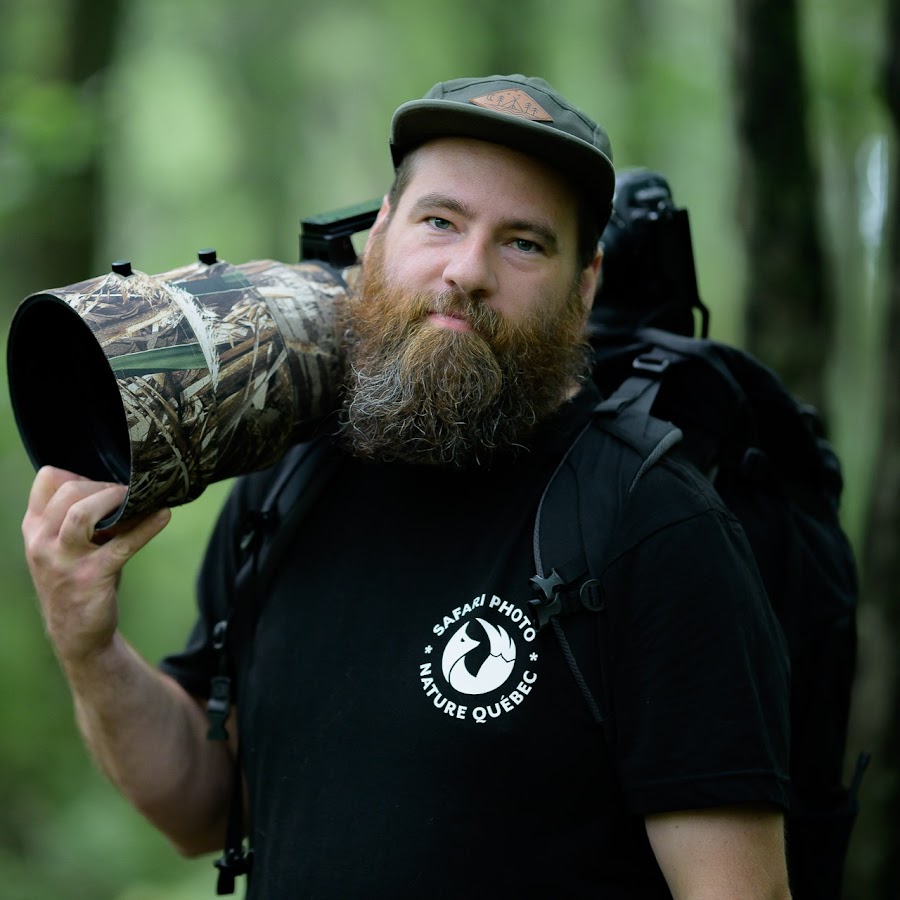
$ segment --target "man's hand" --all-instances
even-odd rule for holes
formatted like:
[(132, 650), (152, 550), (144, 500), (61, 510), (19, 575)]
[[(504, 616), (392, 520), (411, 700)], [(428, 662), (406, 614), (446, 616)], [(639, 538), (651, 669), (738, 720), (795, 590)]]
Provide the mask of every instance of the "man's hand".
[(106, 533), (96, 533), (96, 525), (122, 502), (127, 488), (117, 484), (94, 482), (69, 472), (48, 466), (41, 469), (34, 480), (22, 526), (27, 562), (38, 594), (47, 632), (63, 665), (69, 669), (111, 645), (118, 622), (116, 591), (122, 568), (131, 557), (166, 526), (171, 512), (164, 510)]

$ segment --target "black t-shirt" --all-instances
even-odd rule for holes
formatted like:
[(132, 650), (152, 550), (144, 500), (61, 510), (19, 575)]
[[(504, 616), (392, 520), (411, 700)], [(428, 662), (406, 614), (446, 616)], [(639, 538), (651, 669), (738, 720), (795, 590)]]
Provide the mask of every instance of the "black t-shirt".
[[(300, 527), (269, 595), (261, 599), (253, 647), (240, 655), (239, 728), (248, 784), (255, 859), (251, 898), (454, 897), (466, 896), (655, 898), (669, 896), (645, 836), (643, 813), (743, 803), (785, 803), (787, 670), (782, 643), (739, 528), (699, 479), (677, 466), (655, 465), (614, 543), (606, 576), (607, 613), (573, 615), (562, 623), (580, 668), (613, 726), (606, 731), (596, 724), (550, 627), (535, 632), (525, 613), (533, 571), (532, 532), (537, 504), (553, 468), (587, 415), (595, 395), (587, 390), (544, 427), (530, 452), (513, 463), (467, 472), (343, 460)], [(185, 652), (162, 663), (191, 693), (205, 694), (215, 667), (205, 637), (225, 610), (234, 569), (232, 533), (245, 508), (258, 501), (261, 476), (240, 484), (217, 526), (200, 581), (201, 617)]]

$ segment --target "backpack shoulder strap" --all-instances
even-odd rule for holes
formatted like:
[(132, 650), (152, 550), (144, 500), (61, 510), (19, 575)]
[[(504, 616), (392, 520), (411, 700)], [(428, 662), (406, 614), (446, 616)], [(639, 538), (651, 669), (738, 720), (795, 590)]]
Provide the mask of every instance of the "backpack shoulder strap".
[[(237, 538), (236, 551), (242, 561), (237, 573), (226, 618), (216, 624), (213, 634), (214, 647), (218, 655), (218, 674), (212, 678), (207, 710), (209, 723), (208, 740), (228, 740), (225, 725), (235, 698), (234, 682), (236, 654), (251, 648), (259, 601), (265, 595), (298, 524), (307, 513), (327, 482), (336, 461), (330, 438), (320, 437), (290, 449), (276, 469), (270, 485), (259, 507), (249, 512)], [(244, 820), (242, 767), (239, 748), (235, 759), (223, 855), (214, 862), (218, 871), (216, 895), (234, 894), (236, 878), (251, 872), (253, 850), (244, 846)]]
[[(537, 596), (529, 602), (529, 613), (536, 631), (550, 623), (569, 667), (595, 721), (603, 726), (604, 717), (574, 657), (560, 622), (560, 617), (578, 609), (601, 612), (604, 604), (598, 581), (589, 576), (601, 570), (596, 561), (606, 552), (624, 503), (648, 469), (661, 459), (682, 437), (678, 427), (649, 415), (649, 405), (643, 402), (651, 386), (635, 383), (613, 401), (603, 401), (595, 407), (590, 422), (581, 430), (552, 474), (544, 490), (535, 519), (533, 538), (535, 575), (530, 579)], [(586, 512), (603, 524), (603, 534), (590, 560), (585, 551), (584, 531), (580, 516)], [(593, 482), (587, 503), (583, 486), (589, 481)], [(615, 473), (627, 486), (612, 481), (609, 473)]]
[[(531, 604), (531, 612), (537, 628), (543, 627), (551, 617), (563, 612), (563, 589), (587, 574), (590, 568), (584, 553), (580, 518), (572, 512), (586, 507), (578, 501), (583, 483), (593, 478), (594, 473), (616, 473), (627, 482), (626, 496), (632, 492), (644, 474), (682, 439), (681, 430), (671, 423), (656, 418), (649, 413), (648, 394), (655, 393), (653, 380), (635, 378), (614, 397), (599, 403), (593, 411), (590, 422), (581, 430), (552, 474), (543, 492), (534, 523), (533, 550), (536, 574), (531, 580), (539, 595)], [(606, 513), (616, 511), (622, 500), (621, 486), (601, 474), (596, 480), (590, 502), (591, 514), (604, 515), (611, 535), (615, 516)]]
[(237, 550), (242, 563), (237, 575), (234, 597), (237, 602), (264, 596), (288, 545), (292, 542), (296, 525), (303, 519), (326, 485), (336, 460), (331, 439), (325, 435), (292, 447), (285, 456), (259, 509), (250, 511), (244, 521), (238, 539)]
[(334, 462), (330, 438), (320, 437), (292, 447), (277, 467), (262, 502), (246, 514), (236, 539), (235, 551), (240, 561), (226, 616), (214, 626), (213, 645), (219, 656), (218, 673), (213, 679), (207, 711), (210, 722), (209, 739), (222, 740), (227, 738), (224, 727), (234, 697), (233, 664), (236, 653), (249, 645), (259, 598), (264, 596), (295, 530), (326, 484)]

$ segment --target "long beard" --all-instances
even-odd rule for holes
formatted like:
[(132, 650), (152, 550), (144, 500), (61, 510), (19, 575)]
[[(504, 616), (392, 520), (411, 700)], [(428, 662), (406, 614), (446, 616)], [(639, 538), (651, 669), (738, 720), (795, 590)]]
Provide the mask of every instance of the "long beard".
[[(537, 314), (516, 323), (460, 292), (410, 294), (386, 279), (380, 240), (368, 252), (360, 290), (349, 304), (349, 371), (341, 431), (355, 454), (366, 458), (458, 467), (483, 464), (523, 446), (534, 426), (558, 408), (571, 387), (583, 378), (588, 368), (584, 340), (584, 310), (577, 282), (566, 297), (540, 305)], [(472, 330), (460, 331), (437, 326), (427, 320), (430, 312), (463, 316)]]

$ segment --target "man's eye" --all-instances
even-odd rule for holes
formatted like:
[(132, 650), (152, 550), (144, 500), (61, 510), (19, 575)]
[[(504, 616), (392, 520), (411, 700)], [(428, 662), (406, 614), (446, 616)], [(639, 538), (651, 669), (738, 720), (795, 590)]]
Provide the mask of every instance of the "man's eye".
[(520, 238), (514, 240), (513, 245), (519, 250), (526, 253), (540, 252), (541, 246), (534, 241)]
[(450, 222), (442, 217), (433, 216), (428, 218), (428, 222), (435, 228), (439, 230), (447, 230), (452, 227)]

